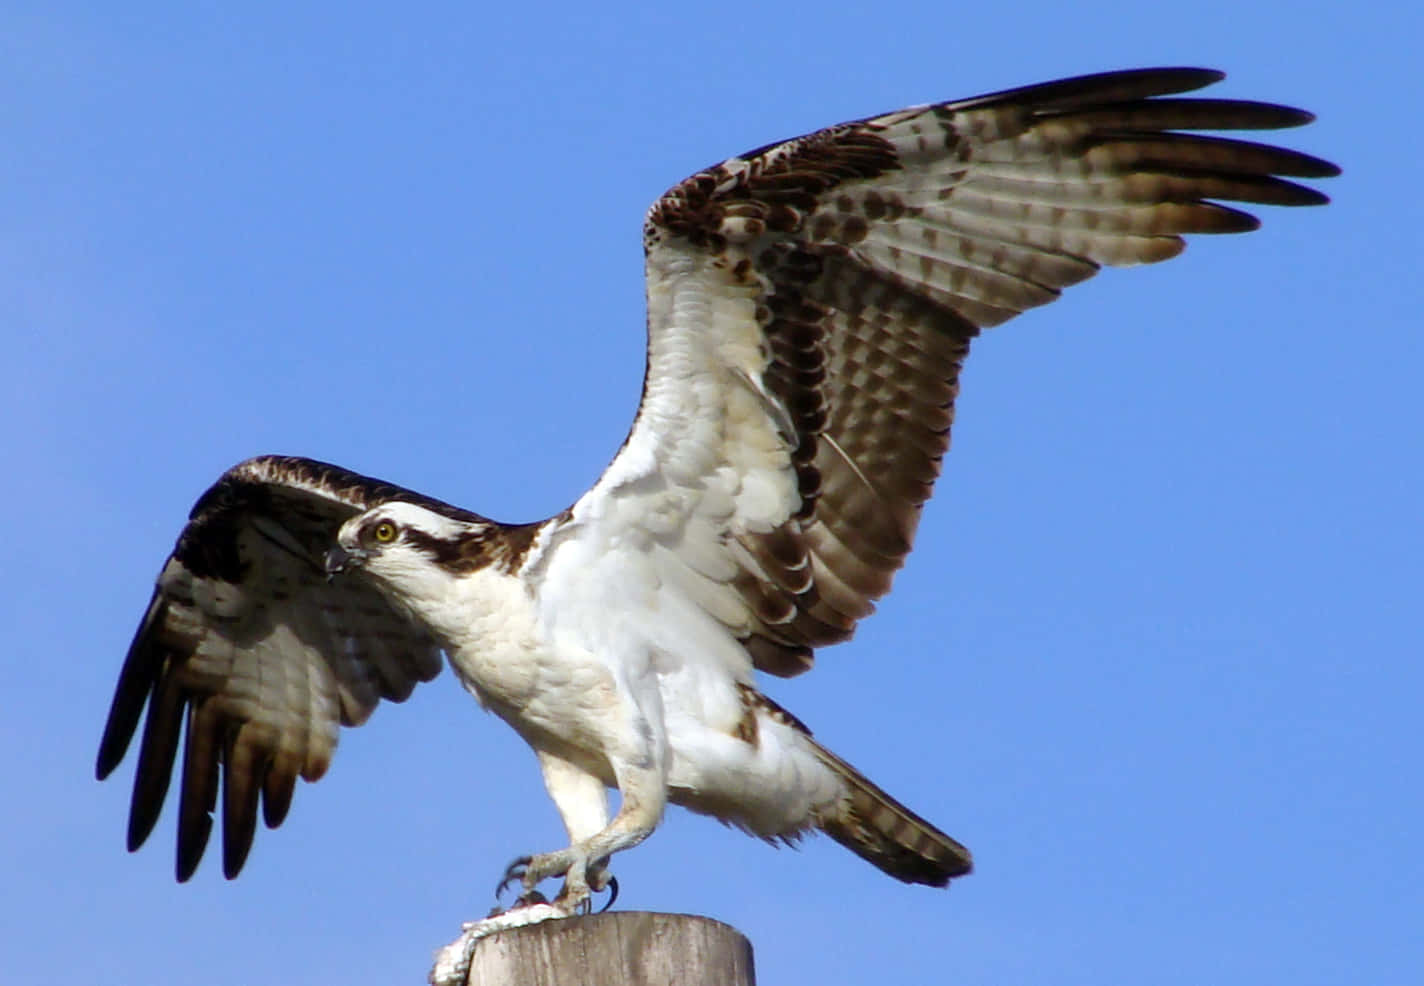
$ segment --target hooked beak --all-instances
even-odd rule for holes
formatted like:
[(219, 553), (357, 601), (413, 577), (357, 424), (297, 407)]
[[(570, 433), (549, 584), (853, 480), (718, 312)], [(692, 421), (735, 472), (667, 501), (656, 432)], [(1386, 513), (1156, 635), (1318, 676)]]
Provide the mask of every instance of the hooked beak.
[(336, 575), (344, 572), (354, 563), (359, 563), (360, 559), (359, 554), (350, 552), (337, 543), (324, 555), (324, 567), (328, 582), (332, 581)]

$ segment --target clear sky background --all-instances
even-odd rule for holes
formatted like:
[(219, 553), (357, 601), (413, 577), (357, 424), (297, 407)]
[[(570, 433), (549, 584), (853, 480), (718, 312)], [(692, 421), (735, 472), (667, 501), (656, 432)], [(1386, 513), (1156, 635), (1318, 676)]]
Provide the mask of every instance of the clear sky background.
[(584, 491), (619, 446), (638, 399), (643, 342), (640, 218), (665, 187), (730, 154), (856, 116), (1089, 71), (1157, 64), (1204, 64), (1232, 74), (1213, 94), (1300, 104), (1321, 120), (1277, 139), (1342, 164), (1327, 209), (1265, 212), (1262, 232), (1195, 243), (1181, 259), (1148, 270), (1112, 271), (982, 339), (967, 369), (953, 451), (906, 573), (853, 643), (822, 652), (817, 672), (767, 689), (880, 784), (975, 849), (978, 871), (946, 893), (897, 884), (825, 839), (780, 851), (675, 808), (650, 842), (616, 860), (624, 908), (707, 913), (751, 936), (764, 986), (810, 983), (1398, 985), (1424, 981), (1424, 869), (1420, 865), (1421, 557), (1419, 100), (1421, 15), (1407, 4), (1159, 3), (663, 4), (657, 12), (592, 5), (91, 3), (20, 1), (0, 11), (0, 316), (7, 373), (0, 389), (5, 650), (0, 698), (0, 981), (382, 986), (422, 981), (431, 951), (484, 911), (507, 859), (563, 844), (528, 748), (444, 676), (345, 737), (329, 777), (300, 791), (285, 827), (260, 833), (246, 872), (230, 884), (210, 858), (189, 886), (172, 882), (173, 811), (138, 855), (122, 848), (132, 762), (100, 786), (91, 765), (114, 679), (155, 574), (195, 497), (231, 463), (263, 451), (325, 458), (514, 522), (548, 516)]

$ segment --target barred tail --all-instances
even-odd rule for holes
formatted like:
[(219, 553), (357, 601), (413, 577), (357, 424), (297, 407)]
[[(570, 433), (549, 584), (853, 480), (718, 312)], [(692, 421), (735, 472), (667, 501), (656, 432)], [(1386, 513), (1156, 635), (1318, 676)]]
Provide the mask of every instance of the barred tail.
[(871, 782), (853, 767), (817, 743), (817, 751), (825, 764), (845, 781), (846, 795), (839, 805), (820, 820), (819, 827), (833, 839), (886, 873), (904, 882), (943, 887), (953, 878), (969, 873), (973, 865), (969, 850), (908, 809)]

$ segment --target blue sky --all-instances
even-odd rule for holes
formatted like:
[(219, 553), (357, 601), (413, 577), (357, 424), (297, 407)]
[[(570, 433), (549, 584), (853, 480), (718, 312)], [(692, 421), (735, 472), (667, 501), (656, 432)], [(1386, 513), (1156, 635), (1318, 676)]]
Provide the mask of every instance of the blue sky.
[(7, 557), (0, 573), (9, 655), (0, 665), (6, 809), (0, 816), (0, 936), (6, 982), (374, 984), (422, 981), (431, 950), (489, 907), (492, 885), (510, 856), (558, 846), (563, 834), (527, 748), (444, 676), (346, 736), (329, 777), (301, 790), (282, 830), (261, 833), (243, 877), (228, 884), (211, 858), (186, 887), (172, 882), (172, 812), (141, 854), (122, 849), (131, 764), (100, 786), (91, 765), (118, 666), (156, 573), (193, 499), (228, 465), (257, 452), (299, 453), (348, 465), (513, 522), (551, 514), (587, 488), (619, 445), (635, 407), (642, 364), (641, 213), (666, 186), (729, 154), (860, 115), (1083, 72), (1155, 64), (1202, 64), (1230, 71), (1220, 95), (1296, 103), (1321, 119), (1279, 139), (1344, 165), (1328, 209), (1267, 212), (1262, 232), (1198, 243), (1172, 264), (1105, 275), (982, 339), (966, 372), (953, 451), (906, 573), (853, 643), (823, 652), (816, 673), (767, 687), (834, 749), (975, 850), (978, 871), (946, 893), (899, 885), (824, 839), (781, 852), (675, 809), (651, 841), (616, 860), (626, 908), (707, 913), (753, 938), (760, 982), (1412, 984), (1424, 976), (1419, 792), (1421, 641), (1420, 230), (1414, 145), (1421, 15), (1369, 4), (1003, 5), (905, 3), (667, 7), (654, 12), (576, 6), (91, 4), (21, 2), (0, 12), (0, 312), (10, 373), (0, 392)]

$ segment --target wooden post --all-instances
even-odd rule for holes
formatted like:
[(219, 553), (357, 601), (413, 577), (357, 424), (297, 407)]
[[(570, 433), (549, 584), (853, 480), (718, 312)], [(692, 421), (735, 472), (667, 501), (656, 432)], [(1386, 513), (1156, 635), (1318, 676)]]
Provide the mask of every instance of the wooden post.
[(617, 912), (550, 921), (500, 932), (476, 943), (466, 986), (755, 986), (752, 947), (747, 938), (731, 926), (700, 916), (644, 912)]

